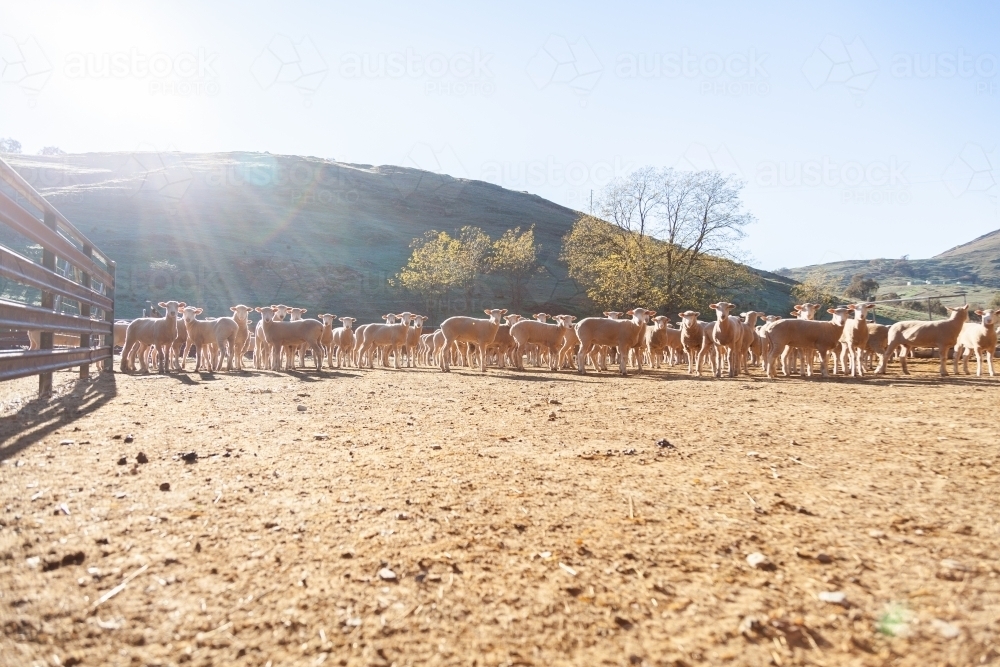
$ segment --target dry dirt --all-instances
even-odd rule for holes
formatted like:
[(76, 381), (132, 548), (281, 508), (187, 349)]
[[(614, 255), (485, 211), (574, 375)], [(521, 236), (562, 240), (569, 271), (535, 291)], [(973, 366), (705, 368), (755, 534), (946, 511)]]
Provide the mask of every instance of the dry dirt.
[[(69, 373), (56, 374), (61, 392), (49, 402), (11, 400), (29, 393), (35, 379), (4, 384), (5, 413), (0, 423), (0, 665), (700, 665), (974, 665), (1000, 663), (1000, 530), (996, 515), (1000, 465), (997, 449), (998, 380), (961, 377), (938, 381), (933, 363), (917, 362), (914, 376), (840, 380), (688, 379), (674, 369), (628, 377), (498, 371), (381, 370), (291, 374), (106, 376), (76, 384)], [(757, 552), (767, 559), (755, 569), (746, 557)]]

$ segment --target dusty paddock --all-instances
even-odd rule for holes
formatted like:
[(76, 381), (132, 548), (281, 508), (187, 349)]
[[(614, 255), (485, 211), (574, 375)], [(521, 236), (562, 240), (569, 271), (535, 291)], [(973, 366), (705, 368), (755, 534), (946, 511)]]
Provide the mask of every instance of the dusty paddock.
[[(938, 382), (931, 364), (920, 362), (914, 376), (860, 380), (689, 380), (671, 369), (623, 378), (540, 372), (389, 370), (288, 374), (109, 376), (75, 385), (67, 372), (56, 376), (62, 392), (53, 401), (17, 403), (12, 393), (29, 391), (35, 380), (8, 384), (0, 433), (0, 663), (7, 665), (418, 665), (928, 665), (996, 664), (1000, 612), (997, 426), (998, 380), (961, 377)], [(747, 562), (754, 552), (768, 559), (757, 569)]]

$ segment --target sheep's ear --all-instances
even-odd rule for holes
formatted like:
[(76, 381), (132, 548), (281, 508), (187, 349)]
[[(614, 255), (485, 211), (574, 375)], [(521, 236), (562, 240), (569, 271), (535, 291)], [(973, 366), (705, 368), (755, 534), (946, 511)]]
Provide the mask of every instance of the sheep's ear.
[(163, 302), (159, 302), (158, 305), (159, 307), (166, 308), (167, 306), (167, 304)]
[(488, 315), (492, 314), (491, 313), (491, 310), (489, 309), (484, 309), (484, 313)]
[(652, 317), (656, 315), (656, 311), (649, 311), (648, 314), (649, 317)]
[(714, 310), (719, 308), (718, 304), (714, 303), (713, 304), (709, 304), (709, 308)]
[(233, 312), (236, 312), (237, 310), (237, 308), (236, 307), (232, 307), (229, 309)]
[(204, 310), (200, 308), (196, 308), (195, 310), (195, 314), (201, 314), (203, 311)]
[(700, 314), (700, 312), (696, 312), (695, 311), (694, 316), (697, 318)]
[(984, 311), (980, 309), (979, 309), (973, 312), (978, 315), (983, 315)]
[(828, 307), (827, 312), (832, 314), (836, 312), (835, 309), (831, 308), (829, 308)]

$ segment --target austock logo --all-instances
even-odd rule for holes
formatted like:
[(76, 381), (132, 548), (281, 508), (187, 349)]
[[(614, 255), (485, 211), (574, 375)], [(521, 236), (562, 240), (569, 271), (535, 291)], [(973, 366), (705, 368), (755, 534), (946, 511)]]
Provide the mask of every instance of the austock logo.
[(0, 38), (0, 79), (4, 84), (15, 85), (27, 95), (29, 106), (34, 106), (37, 97), (50, 78), (53, 67), (35, 37), (30, 36), (20, 41), (8, 34), (2, 34)]
[(260, 156), (253, 161), (214, 166), (207, 174), (205, 180), (208, 187), (237, 187), (272, 188), (288, 192), (291, 202), (295, 204), (356, 204), (360, 199), (360, 193), (346, 176), (346, 170), (340, 165), (323, 162), (305, 162), (300, 160), (284, 161), (268, 156)]
[(220, 92), (219, 77), (213, 66), (219, 54), (200, 48), (193, 52), (182, 52), (175, 54), (160, 52), (147, 54), (134, 47), (130, 51), (91, 53), (74, 52), (68, 55), (65, 61), (63, 71), (68, 79), (146, 79), (150, 82), (148, 87), (150, 95), (178, 96), (185, 97), (204, 95), (213, 96)]
[(667, 80), (685, 79), (700, 80), (699, 92), (704, 95), (741, 96), (762, 96), (771, 92), (765, 62), (769, 55), (751, 48), (746, 51), (723, 54), (711, 52), (699, 54), (685, 48), (678, 52), (653, 53), (631, 52), (620, 54), (616, 60), (615, 75), (622, 79), (644, 79)]
[(413, 48), (408, 48), (403, 52), (379, 53), (347, 53), (341, 57), (339, 71), (341, 77), (349, 79), (388, 79), (397, 80), (406, 79), (423, 80), (425, 93), (431, 95), (465, 96), (472, 95), (490, 96), (495, 92), (494, 75), (489, 66), (494, 54), (475, 49), (470, 52), (459, 52), (448, 54), (437, 52), (425, 55), (417, 53)]
[(909, 167), (909, 162), (901, 162), (894, 155), (890, 159), (866, 162), (856, 161), (838, 162), (825, 155), (822, 159), (798, 161), (763, 161), (756, 166), (754, 181), (757, 186), (767, 188), (779, 187), (788, 188), (818, 188), (839, 189), (842, 204), (909, 204), (912, 200), (912, 194), (906, 172)]
[(552, 34), (527, 65), (527, 73), (539, 91), (550, 86), (564, 85), (581, 97), (581, 106), (586, 106), (586, 97), (597, 85), (603, 71), (603, 65), (584, 36), (573, 42), (562, 36)]
[(175, 151), (157, 151), (151, 146), (141, 145), (129, 157), (120, 170), (125, 187), (133, 198), (141, 194), (155, 196), (176, 204), (183, 199), (194, 179), (194, 173), (185, 162), (181, 154)]
[(306, 36), (296, 42), (286, 35), (276, 34), (251, 64), (250, 72), (262, 89), (267, 90), (277, 85), (285, 85), (293, 87), (303, 95), (305, 107), (311, 106), (311, 98), (320, 88), (328, 73), (327, 63), (310, 37)]
[(843, 85), (855, 97), (857, 106), (862, 105), (862, 97), (872, 85), (879, 71), (878, 64), (860, 37), (856, 37), (848, 45), (839, 37), (827, 35), (803, 65), (802, 72), (814, 90), (827, 86)]
[(944, 170), (942, 178), (946, 186), (955, 198), (971, 193), (981, 192), (985, 193), (995, 201), (998, 193), (997, 183), (1000, 176), (1000, 151), (995, 147), (989, 152), (978, 144), (968, 143)]

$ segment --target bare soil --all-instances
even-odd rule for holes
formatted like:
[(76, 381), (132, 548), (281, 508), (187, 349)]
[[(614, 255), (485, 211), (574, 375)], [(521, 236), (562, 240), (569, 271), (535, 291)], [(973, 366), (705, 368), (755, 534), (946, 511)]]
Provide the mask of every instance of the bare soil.
[(35, 379), (5, 384), (0, 423), (0, 664), (7, 665), (738, 665), (980, 665), (1000, 662), (1000, 526), (997, 521), (1000, 462), (997, 451), (998, 379), (936, 377), (936, 362), (917, 361), (912, 375), (852, 380), (764, 379), (689, 379), (673, 368), (626, 378), (540, 371), (353, 370), (300, 373), (104, 375), (76, 383), (69, 372), (56, 374), (60, 391), (49, 401), (29, 400)]

